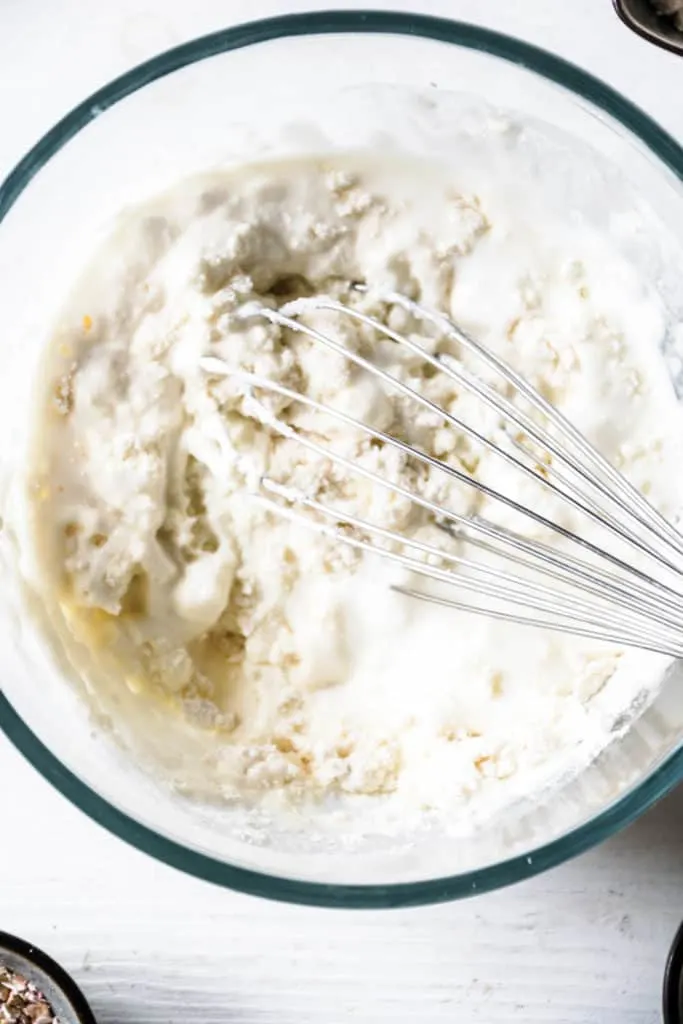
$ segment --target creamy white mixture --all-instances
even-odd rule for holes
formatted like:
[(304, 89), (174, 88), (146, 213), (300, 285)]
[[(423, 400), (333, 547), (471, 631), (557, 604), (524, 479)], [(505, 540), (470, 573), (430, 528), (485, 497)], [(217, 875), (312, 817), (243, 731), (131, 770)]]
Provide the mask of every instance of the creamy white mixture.
[[(515, 366), (669, 517), (680, 507), (680, 423), (675, 398), (657, 350), (664, 324), (659, 303), (609, 243), (583, 223), (535, 220), (489, 195), (461, 194), (444, 169), (352, 155), (251, 167), (191, 180), (124, 216), (71, 297), (48, 353), (28, 487), (39, 592), (58, 643), (116, 729), (134, 736), (133, 754), (156, 759), (169, 782), (197, 796), (302, 812), (333, 805), (370, 818), (373, 828), (409, 828), (428, 817), (447, 824), (500, 807), (581, 766), (606, 743), (613, 720), (644, 686), (655, 686), (664, 661), (602, 643), (516, 626), (416, 602), (390, 589), (407, 575), (384, 561), (285, 520), (257, 501), (262, 473), (355, 516), (442, 547), (453, 545), (426, 510), (272, 431), (243, 381), (205, 373), (199, 359), (207, 353), (284, 384), (418, 446), (571, 527), (578, 524), (570, 510), (435, 414), (419, 408), (341, 356), (283, 327), (235, 315), (253, 299), (275, 307), (298, 295), (328, 294), (378, 318), (440, 353), (462, 356), (454, 342), (430, 335), (418, 321), (376, 297), (378, 290), (394, 289), (443, 311)], [(289, 399), (260, 396), (268, 410), (309, 438), (441, 505), (521, 529), (519, 517), (443, 474)], [(497, 415), (413, 354), (338, 313), (308, 312), (302, 320), (376, 363), (492, 438), (500, 431)], [(367, 294), (348, 289), (357, 281), (368, 283)]]

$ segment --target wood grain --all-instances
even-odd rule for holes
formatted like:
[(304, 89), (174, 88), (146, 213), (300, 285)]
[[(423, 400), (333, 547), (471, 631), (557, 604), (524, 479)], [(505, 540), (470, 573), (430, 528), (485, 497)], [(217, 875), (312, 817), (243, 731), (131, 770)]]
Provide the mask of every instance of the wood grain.
[(92, 1002), (100, 1024), (184, 1024), (188, 1021), (252, 1024), (328, 1024), (345, 1021), (439, 1022), (453, 1020), (503, 1024), (515, 1020), (561, 1024), (654, 1024), (658, 1020), (659, 990), (667, 947), (683, 914), (683, 789), (677, 792), (625, 833), (570, 864), (517, 887), (461, 903), (407, 912), (322, 911), (273, 904), (215, 888), (152, 861), (95, 826), (55, 793), (2, 741), (0, 745), (0, 777), (13, 783), (3, 787), (3, 820), (21, 823), (19, 838), (1, 849), (0, 925), (46, 948), (72, 971)]

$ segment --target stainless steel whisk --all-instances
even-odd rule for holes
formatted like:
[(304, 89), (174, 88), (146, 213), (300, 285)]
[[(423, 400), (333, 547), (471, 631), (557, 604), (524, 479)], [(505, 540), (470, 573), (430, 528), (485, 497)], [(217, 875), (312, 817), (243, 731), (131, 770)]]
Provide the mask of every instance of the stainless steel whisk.
[[(271, 392), (328, 415), (384, 445), (388, 445), (474, 489), (564, 539), (562, 549), (476, 516), (455, 512), (351, 460), (269, 413), (263, 418), (266, 426), (284, 437), (293, 439), (314, 453), (415, 503), (432, 514), (435, 523), (468, 548), (486, 553), (483, 559), (457, 554), (356, 517), (268, 477), (260, 478), (260, 500), (274, 511), (355, 548), (371, 552), (441, 586), (438, 593), (420, 589), (417, 584), (393, 588), (415, 598), (492, 617), (683, 657), (683, 536), (645, 499), (541, 393), (504, 361), (442, 314), (425, 308), (401, 294), (391, 292), (375, 296), (391, 306), (400, 307), (428, 329), (455, 340), (528, 405), (527, 413), (451, 356), (430, 353), (425, 346), (347, 304), (325, 296), (293, 300), (276, 309), (249, 302), (234, 314), (241, 319), (261, 318), (306, 336), (381, 379), (385, 385), (434, 413), (524, 475), (530, 477), (617, 541), (626, 554), (619, 555), (489, 486), (464, 471), (356, 418), (270, 379), (232, 367), (214, 355), (202, 358), (201, 367), (211, 375), (237, 377), (252, 393)], [(511, 450), (504, 448), (381, 367), (300, 319), (309, 311), (323, 310), (349, 317), (387, 339), (406, 348), (496, 412)], [(492, 556), (504, 560), (501, 568), (485, 560)], [(486, 598), (484, 604), (471, 600), (471, 594)]]

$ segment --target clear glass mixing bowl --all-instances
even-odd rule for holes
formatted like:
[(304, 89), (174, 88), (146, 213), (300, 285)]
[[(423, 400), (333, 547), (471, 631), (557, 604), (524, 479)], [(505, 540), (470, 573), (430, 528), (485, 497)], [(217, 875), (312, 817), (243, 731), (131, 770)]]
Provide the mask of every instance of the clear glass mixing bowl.
[[(29, 152), (0, 188), (0, 307), (3, 316), (0, 414), (3, 489), (22, 458), (22, 429), (33, 371), (50, 322), (79, 265), (94, 246), (110, 216), (121, 207), (193, 171), (235, 161), (321, 150), (379, 147), (456, 160), (453, 131), (485, 144), (492, 131), (510, 129), (504, 110), (544, 127), (538, 157), (548, 178), (559, 177), (558, 200), (600, 219), (607, 209), (623, 227), (636, 208), (647, 230), (623, 230), (620, 243), (658, 285), (670, 315), (667, 357), (675, 378), (682, 364), (676, 350), (676, 326), (683, 318), (683, 150), (625, 98), (571, 65), (523, 43), (473, 26), (415, 15), (371, 12), (320, 12), (272, 19), (219, 32), (160, 55), (112, 82), (74, 109)], [(499, 887), (534, 874), (579, 853), (634, 819), (683, 776), (683, 672), (673, 665), (653, 702), (630, 709), (601, 758), (542, 800), (513, 807), (470, 836), (361, 851), (291, 849), (276, 840), (266, 846), (245, 842), (218, 810), (192, 807), (164, 792), (127, 760), (93, 723), (75, 689), (53, 678), (27, 615), (8, 598), (2, 608), (0, 726), (38, 770), (88, 815), (140, 849), (189, 873), (240, 890), (295, 902), (352, 907), (398, 906), (447, 900)], [(11, 539), (1, 534), (4, 558)]]

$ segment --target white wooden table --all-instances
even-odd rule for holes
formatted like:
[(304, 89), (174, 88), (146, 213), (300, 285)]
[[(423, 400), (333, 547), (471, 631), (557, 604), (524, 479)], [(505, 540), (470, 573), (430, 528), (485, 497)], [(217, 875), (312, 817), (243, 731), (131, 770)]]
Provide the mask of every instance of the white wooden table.
[[(101, 1024), (340, 1024), (344, 1021), (430, 1024), (442, 1021), (533, 1024), (652, 1024), (659, 1020), (660, 984), (668, 944), (683, 915), (683, 788), (629, 830), (586, 856), (526, 884), (467, 902), (409, 912), (366, 913), (319, 911), (271, 904), (211, 887), (156, 863), (99, 829), (54, 792), (0, 736), (0, 929), (18, 933), (45, 947), (72, 971), (89, 997)], [(0, 0), (0, 175), (72, 104), (125, 68), (174, 43), (239, 20), (317, 5), (249, 0), (122, 0), (109, 4), (88, 0)], [(619, 25), (607, 0), (394, 0), (385, 5), (375, 0), (374, 6), (411, 7), (479, 22), (528, 38), (583, 65), (627, 93), (678, 137), (683, 137), (683, 60), (650, 48)], [(335, 7), (361, 5), (336, 0)]]

